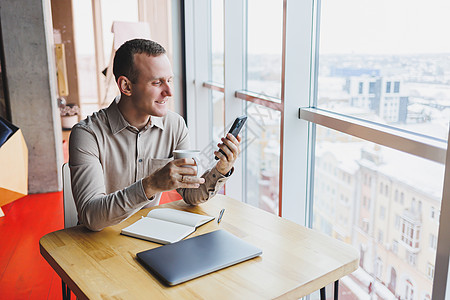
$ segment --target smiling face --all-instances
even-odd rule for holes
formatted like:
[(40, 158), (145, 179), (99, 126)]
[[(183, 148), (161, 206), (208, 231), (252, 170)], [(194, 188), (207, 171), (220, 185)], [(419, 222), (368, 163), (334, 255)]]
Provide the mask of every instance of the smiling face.
[(173, 74), (169, 60), (167, 55), (163, 54), (156, 56), (150, 56), (144, 53), (134, 55), (134, 67), (138, 74), (137, 79), (134, 83), (131, 83), (131, 102), (136, 113), (143, 115), (161, 117), (167, 114), (168, 108), (168, 101), (172, 95), (173, 91)]

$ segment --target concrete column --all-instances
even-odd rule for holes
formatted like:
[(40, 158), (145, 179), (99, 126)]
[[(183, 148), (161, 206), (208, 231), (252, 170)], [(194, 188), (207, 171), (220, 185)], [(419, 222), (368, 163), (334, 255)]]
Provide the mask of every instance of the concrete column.
[(22, 129), (28, 147), (29, 159), (29, 193), (53, 192), (61, 190), (62, 185), (61, 176), (61, 168), (63, 161), (61, 125), (57, 103), (56, 80), (56, 71), (54, 59), (52, 19), (51, 18), (50, 0), (35, 1), (21, 0), (0, 0), (0, 19), (2, 32), (5, 61), (4, 71), (6, 71), (12, 121), (16, 125)]

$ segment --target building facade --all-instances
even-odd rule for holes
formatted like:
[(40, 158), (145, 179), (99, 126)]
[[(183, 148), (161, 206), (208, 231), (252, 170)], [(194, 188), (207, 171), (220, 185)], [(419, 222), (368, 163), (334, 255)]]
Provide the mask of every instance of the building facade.
[(394, 298), (409, 299), (431, 299), (431, 294), (439, 224), (439, 211), (441, 199), (443, 166), (412, 156), (408, 158), (410, 168), (421, 168), (427, 176), (414, 176), (410, 169), (405, 168), (405, 159), (398, 151), (358, 142), (332, 143), (324, 141), (317, 148), (315, 178), (321, 178), (315, 181), (314, 210), (315, 217), (313, 227), (336, 238), (352, 244), (360, 251), (360, 271), (354, 275), (361, 289), (365, 290), (364, 278), (356, 278), (363, 274), (373, 282), (371, 292), (384, 299)]

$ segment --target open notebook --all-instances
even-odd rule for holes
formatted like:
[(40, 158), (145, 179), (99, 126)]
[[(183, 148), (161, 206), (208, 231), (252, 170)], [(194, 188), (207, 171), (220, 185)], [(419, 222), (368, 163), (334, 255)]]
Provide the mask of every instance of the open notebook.
[(141, 252), (137, 254), (138, 261), (165, 284), (172, 286), (198, 277), (227, 267), (250, 259), (258, 256), (262, 254), (262, 250), (254, 246), (224, 230), (217, 230), (212, 232), (186, 239), (182, 241)]
[(143, 217), (128, 227), (122, 229), (122, 234), (163, 244), (167, 244), (174, 243), (181, 240), (195, 231), (196, 228), (214, 219), (214, 217), (210, 216), (197, 214), (169, 208), (156, 208), (149, 212), (146, 217)]

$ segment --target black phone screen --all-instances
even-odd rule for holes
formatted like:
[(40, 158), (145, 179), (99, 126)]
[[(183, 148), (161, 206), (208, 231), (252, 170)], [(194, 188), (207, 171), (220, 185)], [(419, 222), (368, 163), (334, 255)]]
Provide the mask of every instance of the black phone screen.
[[(247, 116), (244, 115), (244, 116), (237, 117), (234, 122), (229, 131), (229, 133), (236, 137), (238, 137), (237, 136), (243, 127), (247, 119)], [(220, 152), (225, 155), (225, 154), (220, 148), (219, 152)], [(215, 158), (217, 160), (219, 159), (216, 155)]]

